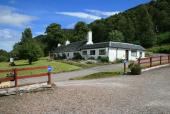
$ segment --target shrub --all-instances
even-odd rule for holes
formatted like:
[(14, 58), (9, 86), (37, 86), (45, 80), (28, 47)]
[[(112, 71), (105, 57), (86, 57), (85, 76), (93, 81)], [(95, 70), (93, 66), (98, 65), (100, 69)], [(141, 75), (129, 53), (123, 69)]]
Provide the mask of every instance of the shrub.
[(0, 62), (4, 62), (8, 61), (8, 58), (5, 56), (0, 56)]
[(79, 54), (81, 53), (74, 53), (74, 55), (73, 59), (75, 60), (79, 60), (83, 59), (81, 55)]
[(88, 60), (95, 60), (95, 58), (93, 57), (89, 57)]
[(109, 57), (103, 57), (99, 56), (98, 59), (99, 61), (104, 62), (109, 62)]
[(130, 68), (132, 76), (133, 75), (140, 75), (141, 73), (141, 66), (139, 64), (131, 63), (131, 65), (130, 63), (128, 67)]
[(115, 63), (122, 63), (124, 61), (121, 59), (116, 59)]

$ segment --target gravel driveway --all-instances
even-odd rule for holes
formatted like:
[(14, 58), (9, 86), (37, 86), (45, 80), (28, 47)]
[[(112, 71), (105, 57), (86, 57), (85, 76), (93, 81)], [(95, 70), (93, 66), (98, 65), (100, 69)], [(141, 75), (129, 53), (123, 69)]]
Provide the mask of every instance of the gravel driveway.
[(51, 90), (41, 92), (31, 93), (26, 93), (21, 95), (4, 97), (0, 97), (0, 114), (27, 114), (25, 113), (34, 114), (170, 114), (170, 67), (165, 67), (167, 68), (163, 68), (145, 72), (139, 76), (124, 76), (111, 78), (94, 80), (84, 81), (66, 81), (56, 82), (57, 87), (56, 87)]

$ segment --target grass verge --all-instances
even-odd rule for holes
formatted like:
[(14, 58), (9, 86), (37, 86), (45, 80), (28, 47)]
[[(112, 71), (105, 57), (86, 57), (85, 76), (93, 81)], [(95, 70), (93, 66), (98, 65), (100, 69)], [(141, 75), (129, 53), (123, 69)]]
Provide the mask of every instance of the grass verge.
[(95, 79), (106, 78), (118, 76), (124, 73), (120, 72), (98, 72), (100, 73), (96, 73), (85, 76), (81, 77), (70, 78), (69, 80), (86, 80)]
[[(49, 65), (53, 67), (53, 69), (52, 73), (66, 72), (69, 71), (78, 70), (82, 68), (78, 66), (65, 63), (64, 63), (57, 61), (53, 60), (55, 61), (48, 61), (47, 58), (42, 58), (37, 61), (32, 63), (32, 65), (29, 65), (27, 61), (28, 60), (19, 60), (15, 61), (16, 66), (12, 66), (14, 67), (9, 66), (9, 62), (1, 62), (0, 64), (0, 68), (1, 70), (6, 69), (21, 68), (33, 67), (40, 66), (45, 66)], [(43, 73), (47, 72), (47, 69), (41, 69), (39, 70), (24, 71), (18, 72), (19, 77), (20, 76), (27, 75), (31, 75), (36, 74)], [(7, 75), (7, 73), (3, 73), (3, 75), (1, 72), (0, 77), (0, 78), (8, 76)]]

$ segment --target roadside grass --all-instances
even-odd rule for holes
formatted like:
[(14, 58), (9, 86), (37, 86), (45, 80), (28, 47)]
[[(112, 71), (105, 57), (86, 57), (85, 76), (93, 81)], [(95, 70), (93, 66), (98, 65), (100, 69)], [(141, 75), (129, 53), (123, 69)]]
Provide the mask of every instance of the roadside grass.
[(86, 76), (80, 77), (71, 78), (68, 80), (86, 80), (95, 79), (106, 78), (118, 76), (124, 73), (122, 71), (118, 71), (116, 72), (102, 72), (91, 74)]
[[(50, 61), (46, 59), (48, 58), (41, 58), (37, 61), (32, 63), (32, 65), (29, 65), (27, 61), (25, 60), (21, 60), (15, 61), (16, 66), (11, 67), (8, 62), (1, 62), (0, 64), (0, 68), (1, 70), (6, 69), (21, 68), (33, 67), (40, 66), (45, 66), (49, 65), (53, 67), (53, 69), (52, 73), (56, 73), (63, 72), (71, 71), (81, 69), (81, 67), (74, 65), (69, 64), (57, 61)], [(24, 71), (18, 72), (18, 75), (22, 76), (25, 75), (29, 75), (43, 73), (47, 72), (47, 69), (42, 69), (38, 70)], [(7, 73), (2, 73), (4, 74), (0, 74), (0, 77), (6, 77), (7, 75)]]

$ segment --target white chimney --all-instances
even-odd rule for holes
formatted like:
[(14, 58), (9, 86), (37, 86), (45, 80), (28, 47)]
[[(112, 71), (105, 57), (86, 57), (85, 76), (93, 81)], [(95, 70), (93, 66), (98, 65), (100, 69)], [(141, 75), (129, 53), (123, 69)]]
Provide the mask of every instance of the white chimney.
[(70, 43), (71, 42), (67, 40), (65, 43), (65, 45), (69, 45)]
[(92, 31), (89, 31), (87, 35), (87, 43), (86, 44), (88, 45), (93, 44), (92, 37)]
[(62, 45), (59, 43), (58, 46), (59, 47)]

